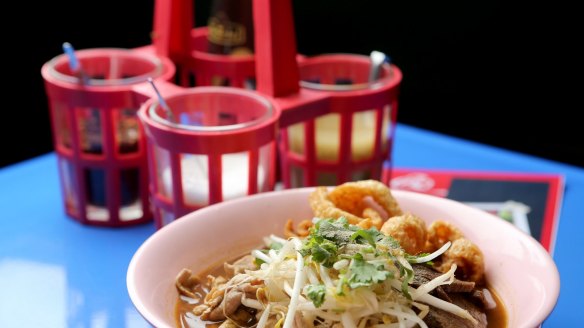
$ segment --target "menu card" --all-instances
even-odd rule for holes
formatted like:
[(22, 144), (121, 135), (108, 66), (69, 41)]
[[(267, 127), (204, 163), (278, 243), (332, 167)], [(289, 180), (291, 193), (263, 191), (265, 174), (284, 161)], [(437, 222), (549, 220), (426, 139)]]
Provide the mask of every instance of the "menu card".
[(537, 239), (549, 253), (553, 254), (564, 189), (564, 179), (563, 175), (528, 173), (477, 171), (461, 171), (427, 170), (404, 168), (392, 168), (390, 184), (391, 189), (413, 191), (452, 199), (492, 213), (514, 224), (520, 229)]

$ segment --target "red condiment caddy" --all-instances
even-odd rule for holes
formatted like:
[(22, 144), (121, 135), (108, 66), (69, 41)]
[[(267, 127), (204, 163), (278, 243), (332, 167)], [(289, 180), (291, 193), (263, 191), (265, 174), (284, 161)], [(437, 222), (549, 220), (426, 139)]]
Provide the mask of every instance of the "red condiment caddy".
[[(248, 185), (245, 194), (273, 190), (275, 182), (281, 182), (284, 188), (321, 185), (333, 185), (366, 178), (381, 179), (383, 165), (391, 166), (391, 151), (397, 115), (401, 71), (395, 65), (383, 64), (379, 79), (371, 82), (367, 79), (371, 65), (367, 56), (352, 54), (330, 54), (306, 57), (297, 54), (291, 0), (253, 0), (253, 13), (255, 46), (253, 55), (233, 56), (208, 53), (209, 27), (193, 28), (193, 0), (157, 0), (155, 4), (154, 27), (151, 44), (130, 51), (133, 55), (159, 58), (163, 69), (157, 74), (147, 70), (140, 73), (154, 76), (163, 96), (176, 106), (173, 110), (188, 117), (190, 112), (223, 111), (223, 118), (245, 116), (242, 104), (247, 101), (252, 113), (263, 107), (250, 104), (249, 99), (263, 99), (272, 110), (265, 130), (244, 129), (248, 137), (239, 139), (241, 131), (227, 127), (228, 123), (217, 123), (221, 132), (214, 136), (225, 142), (212, 141), (208, 133), (178, 126), (181, 122), (166, 124), (161, 120), (155, 121), (150, 115), (160, 110), (152, 91), (144, 81), (116, 86), (81, 85), (75, 81), (62, 81), (49, 72), (50, 61), (42, 68), (50, 101), (56, 150), (59, 158), (66, 212), (83, 223), (115, 226), (147, 221), (152, 209), (159, 227), (193, 210), (225, 199), (222, 168), (219, 158), (230, 153), (248, 152)], [(209, 170), (206, 202), (188, 202), (183, 183), (182, 157), (203, 154)], [(122, 187), (127, 168), (138, 168), (139, 199), (143, 216), (127, 221), (120, 213), (126, 201)], [(124, 154), (116, 128), (122, 122), (120, 109), (131, 107), (134, 111), (141, 106), (136, 149)], [(108, 212), (107, 219), (89, 219), (88, 195), (97, 193), (86, 187), (95, 169), (102, 170), (105, 182), (104, 205)], [(279, 165), (281, 181), (276, 181), (271, 173), (264, 184), (257, 182), (258, 149), (264, 146), (274, 150), (268, 157), (271, 166)], [(103, 153), (95, 154), (87, 151), (90, 138), (83, 139), (79, 123), (84, 121), (100, 121)], [(206, 89), (216, 76), (228, 82), (228, 87), (215, 87), (226, 92), (214, 100), (223, 103), (220, 107), (207, 106), (217, 89)], [(88, 71), (99, 64), (79, 51), (80, 59)], [(162, 185), (160, 169), (170, 169), (170, 188)], [(159, 164), (159, 151), (166, 152), (167, 166)], [(61, 74), (68, 75), (66, 63), (60, 63)], [(248, 81), (254, 81), (255, 90), (240, 90), (249, 87)], [(142, 65), (135, 60), (131, 66), (138, 70)], [(238, 118), (230, 125), (237, 125), (245, 121)], [(171, 81), (176, 70), (176, 85)], [(191, 99), (182, 103), (177, 98)]]

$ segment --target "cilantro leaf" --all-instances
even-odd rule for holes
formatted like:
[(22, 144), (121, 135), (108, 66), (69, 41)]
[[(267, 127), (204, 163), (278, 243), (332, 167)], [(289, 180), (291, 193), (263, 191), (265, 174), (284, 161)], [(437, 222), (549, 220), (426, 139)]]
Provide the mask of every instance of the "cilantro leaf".
[(351, 237), (358, 228), (354, 226), (349, 225), (345, 218), (341, 218), (337, 220), (323, 220), (319, 221), (314, 232), (316, 235), (333, 242), (339, 246), (342, 246), (347, 244), (351, 241)]
[(318, 263), (322, 264), (326, 267), (331, 267), (337, 261), (338, 255), (338, 249), (337, 245), (330, 241), (316, 236), (312, 236), (299, 252), (304, 256), (311, 255), (313, 260)]
[(326, 290), (326, 286), (322, 284), (317, 284), (319, 285), (308, 285), (306, 290), (308, 298), (310, 299), (317, 308), (321, 306), (323, 303), (325, 299)]
[(390, 276), (390, 272), (385, 270), (384, 266), (380, 264), (376, 265), (366, 262), (361, 254), (356, 254), (353, 259), (351, 263), (350, 268), (351, 275), (348, 282), (351, 288), (355, 288), (367, 286), (370, 286), (375, 283), (379, 283), (384, 281)]
[(390, 236), (386, 236), (380, 233), (377, 237), (376, 241), (376, 245), (382, 250), (388, 252), (392, 250), (397, 250), (401, 249), (399, 242), (392, 237)]
[(311, 250), (313, 260), (324, 265), (328, 267), (332, 266), (336, 261), (338, 248), (335, 244), (325, 240), (320, 244), (314, 246)]
[(358, 241), (364, 240), (369, 244), (374, 247), (375, 247), (376, 243), (376, 241), (379, 237), (380, 233), (376, 228), (373, 227), (367, 230), (361, 229), (360, 229), (355, 232), (351, 235), (350, 240), (353, 241), (360, 242)]
[(400, 275), (404, 278), (402, 282), (402, 292), (406, 298), (410, 300), (412, 299), (408, 287), (410, 282), (413, 280), (414, 274), (413, 270), (411, 270), (402, 265), (398, 262), (395, 263), (399, 266)]

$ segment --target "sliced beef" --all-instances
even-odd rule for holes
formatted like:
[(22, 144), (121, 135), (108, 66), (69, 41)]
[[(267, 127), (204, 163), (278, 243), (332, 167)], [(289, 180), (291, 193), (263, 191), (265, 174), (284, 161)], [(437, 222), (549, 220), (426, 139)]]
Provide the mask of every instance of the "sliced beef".
[(475, 287), (475, 283), (473, 282), (454, 279), (454, 280), (451, 284), (442, 286), (446, 293), (469, 293), (473, 291)]
[[(426, 283), (443, 274), (443, 273), (437, 271), (427, 265), (423, 264), (414, 264), (412, 266), (414, 270), (414, 279), (412, 284), (415, 287)], [(442, 285), (441, 288), (447, 293), (467, 293), (472, 291), (475, 287), (475, 283), (473, 282), (466, 281), (455, 279), (452, 283), (448, 285)]]
[(186, 296), (196, 299), (198, 298), (195, 291), (196, 287), (200, 282), (197, 276), (192, 273), (190, 269), (183, 269), (177, 276), (175, 280), (175, 285), (179, 293)]
[(227, 315), (228, 316), (235, 312), (241, 304), (241, 299), (243, 295), (243, 292), (236, 290), (230, 290), (225, 296), (222, 303), (218, 306), (211, 310), (209, 314), (208, 320), (215, 321), (225, 320)]
[[(487, 328), (487, 318), (484, 310), (488, 301), (485, 297), (483, 289), (478, 289), (473, 281), (471, 282), (455, 279), (451, 284), (439, 286), (432, 293), (434, 296), (457, 305), (466, 310), (480, 323), (476, 326), (468, 320), (437, 308), (431, 307), (428, 315), (424, 318), (424, 322), (431, 328)], [(414, 278), (412, 283), (413, 287), (418, 287), (429, 282), (442, 274), (431, 267), (423, 264), (412, 264), (414, 271)]]
[(470, 295), (471, 299), (478, 305), (485, 309), (492, 309), (496, 307), (497, 305), (490, 291), (486, 288), (479, 289), (477, 288), (472, 291)]
[(217, 287), (221, 292), (216, 294), (220, 297), (197, 307), (195, 314), (200, 313), (200, 319), (212, 321), (222, 321), (228, 318), (239, 324), (244, 323), (249, 321), (249, 313), (242, 304), (242, 299), (245, 295), (246, 298), (256, 299), (256, 293), (259, 287), (258, 281), (246, 281), (248, 276), (240, 274), (234, 277), (229, 281), (230, 287), (225, 283)]
[(445, 311), (431, 307), (430, 311), (423, 321), (431, 328), (487, 328), (487, 319), (486, 315), (479, 306), (466, 298), (464, 294), (453, 293), (449, 295), (453, 301), (451, 302), (466, 310), (479, 322), (476, 326), (470, 321)]

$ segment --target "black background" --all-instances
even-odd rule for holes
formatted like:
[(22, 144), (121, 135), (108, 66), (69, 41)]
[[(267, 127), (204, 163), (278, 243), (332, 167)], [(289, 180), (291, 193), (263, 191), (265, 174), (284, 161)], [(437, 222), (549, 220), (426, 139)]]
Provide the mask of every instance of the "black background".
[[(576, 48), (582, 38), (578, 33), (576, 10), (558, 2), (546, 3), (507, 1), (471, 1), (293, 0), (298, 52), (307, 55), (336, 52), (368, 54), (372, 50), (384, 51), (404, 73), (398, 117), (399, 122), (512, 150), (584, 167), (584, 138), (578, 112), (582, 110), (579, 88), (581, 84), (581, 60)], [(131, 48), (149, 44), (154, 10), (154, 0), (105, 0), (94, 2), (65, 0), (33, 3), (27, 2), (12, 3), (5, 7), (2, 25), (4, 39), (5, 77), (0, 135), (0, 167), (52, 151), (51, 132), (46, 98), (40, 73), (41, 65), (60, 53), (62, 42), (69, 41), (78, 49), (102, 47), (118, 47)], [(206, 25), (211, 0), (195, 1), (196, 26)], [(7, 20), (14, 14), (14, 23)]]

